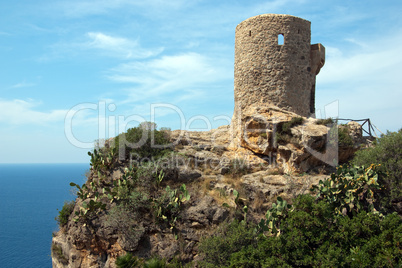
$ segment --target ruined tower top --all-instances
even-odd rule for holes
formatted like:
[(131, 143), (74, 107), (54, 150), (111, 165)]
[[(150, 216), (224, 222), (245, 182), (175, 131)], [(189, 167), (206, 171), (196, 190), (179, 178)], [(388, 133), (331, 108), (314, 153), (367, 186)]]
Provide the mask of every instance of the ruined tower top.
[(310, 22), (300, 18), (288, 15), (264, 14), (247, 19), (239, 24), (236, 28), (235, 39), (235, 68), (234, 80), (235, 102), (235, 114), (237, 109), (243, 110), (248, 107), (269, 104), (294, 113), (307, 117), (314, 115), (315, 111), (315, 79), (325, 61), (325, 48), (320, 44), (310, 45)]

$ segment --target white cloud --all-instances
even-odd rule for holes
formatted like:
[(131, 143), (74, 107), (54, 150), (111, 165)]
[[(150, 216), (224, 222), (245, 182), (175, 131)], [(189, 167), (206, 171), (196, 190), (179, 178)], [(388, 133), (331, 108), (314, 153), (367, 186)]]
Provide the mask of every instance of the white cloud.
[(11, 88), (19, 88), (32, 87), (36, 85), (34, 83), (30, 83), (25, 81), (18, 83), (11, 86)]
[(141, 46), (138, 40), (132, 40), (127, 38), (109, 35), (101, 32), (88, 32), (83, 39), (78, 42), (64, 42), (55, 44), (51, 46), (52, 51), (49, 53), (39, 58), (40, 61), (45, 61), (56, 58), (61, 58), (66, 57), (66, 55), (72, 56), (82, 55), (84, 50), (86, 56), (91, 55), (94, 53), (100, 54), (104, 56), (117, 58), (125, 60), (130, 59), (142, 59), (158, 55), (165, 49), (163, 47), (155, 48), (148, 48), (146, 49)]
[(62, 122), (67, 111), (65, 110), (55, 110), (48, 112), (41, 112), (34, 109), (35, 107), (40, 105), (40, 103), (31, 100), (27, 101), (18, 99), (8, 100), (0, 99), (0, 122), (11, 124), (36, 124), (43, 125), (49, 123), (58, 122), (58, 121)]
[(318, 106), (328, 103), (335, 100), (339, 100), (340, 116), (356, 119), (363, 118), (371, 118), (374, 123), (383, 131), (387, 129), (397, 130), (398, 125), (397, 116), (402, 113), (402, 109), (400, 100), (402, 99), (402, 79), (400, 75), (400, 67), (402, 64), (402, 56), (398, 50), (402, 45), (402, 33), (398, 34), (396, 33), (388, 38), (373, 38), (369, 41), (358, 41), (348, 40), (358, 46), (340, 49), (340, 48), (326, 47), (327, 56), (327, 60), (321, 72), (317, 77), (317, 102)]
[(227, 68), (228, 64), (224, 61), (214, 60), (200, 54), (194, 53), (187, 53), (173, 56), (164, 56), (160, 58), (146, 61), (123, 64), (112, 70), (112, 74), (108, 76), (111, 80), (122, 83), (135, 84), (129, 91), (130, 98), (127, 102), (135, 102), (149, 98), (154, 98), (166, 94), (170, 94), (180, 92), (180, 98), (186, 99), (188, 94), (197, 98), (202, 91), (206, 91), (206, 87), (227, 79), (232, 79), (232, 68)]
[(124, 38), (119, 37), (115, 37), (99, 32), (88, 32), (87, 37), (91, 40), (82, 46), (89, 48), (93, 48), (105, 51), (109, 55), (121, 57), (129, 59), (136, 58), (145, 58), (153, 56), (158, 54), (162, 52), (164, 48), (152, 49), (142, 49), (138, 41), (134, 41)]
[(391, 82), (400, 81), (398, 74), (402, 63), (402, 55), (399, 48), (402, 46), (402, 32), (395, 33), (391, 36), (382, 36), (382, 38), (375, 38), (373, 35), (368, 41), (352, 39), (345, 39), (356, 46), (346, 46), (342, 48), (338, 48), (329, 46), (326, 47), (326, 62), (324, 67), (318, 77), (320, 83), (324, 85), (338, 83), (346, 83), (350, 84), (354, 83), (371, 85), (374, 82), (396, 84)]
[[(3, 123), (11, 125), (25, 125), (30, 124), (42, 126), (49, 125), (55, 123), (63, 123), (65, 119), (67, 112), (71, 111), (75, 108), (68, 110), (59, 109), (45, 112), (39, 111), (39, 107), (42, 103), (30, 99), (26, 100), (16, 99), (12, 100), (0, 99), (0, 123)], [(91, 112), (87, 110), (76, 111), (73, 123), (74, 125), (87, 126), (95, 126), (98, 122), (97, 112)]]

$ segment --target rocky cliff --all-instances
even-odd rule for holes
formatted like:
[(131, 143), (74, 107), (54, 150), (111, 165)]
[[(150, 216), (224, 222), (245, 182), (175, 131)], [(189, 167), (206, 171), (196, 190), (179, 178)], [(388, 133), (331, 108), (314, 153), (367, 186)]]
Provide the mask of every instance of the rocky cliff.
[[(344, 126), (324, 125), (318, 120), (304, 118), (278, 108), (272, 107), (257, 111), (266, 118), (248, 116), (244, 136), (236, 135), (237, 141), (233, 139), (233, 131), (230, 126), (223, 126), (217, 129), (205, 132), (175, 131), (168, 133), (171, 141), (174, 146), (172, 151), (155, 162), (147, 161), (151, 168), (145, 169), (141, 167), (140, 159), (112, 160), (110, 165), (105, 162), (101, 169), (93, 164), (86, 183), (82, 186), (76, 186), (78, 196), (68, 221), (54, 236), (52, 242), (52, 257), (53, 267), (116, 267), (115, 262), (117, 257), (129, 252), (142, 258), (148, 258), (156, 255), (168, 260), (177, 259), (184, 263), (196, 262), (200, 257), (197, 251), (199, 241), (210, 234), (223, 221), (243, 217), (243, 213), (239, 207), (248, 206), (247, 219), (256, 222), (263, 217), (270, 205), (279, 196), (289, 201), (298, 194), (308, 192), (309, 187), (325, 177), (325, 174), (333, 169), (332, 160), (346, 161), (366, 140), (362, 138), (360, 125), (353, 122)], [(332, 150), (332, 132), (347, 133), (347, 144), (342, 144), (346, 138), (336, 139), (336, 156)], [(169, 195), (180, 199), (176, 201), (169, 199)]]

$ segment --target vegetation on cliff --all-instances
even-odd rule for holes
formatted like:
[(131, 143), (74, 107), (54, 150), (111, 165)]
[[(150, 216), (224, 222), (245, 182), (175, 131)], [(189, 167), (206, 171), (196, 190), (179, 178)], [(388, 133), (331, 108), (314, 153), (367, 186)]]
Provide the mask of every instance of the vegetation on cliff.
[[(401, 190), (402, 132), (388, 134), (375, 141), (374, 147), (359, 151), (352, 162), (359, 165), (344, 165), (337, 168), (336, 172), (312, 186), (310, 195), (303, 194), (284, 200), (280, 191), (270, 209), (262, 205), (257, 194), (253, 194), (253, 202), (244, 194), (248, 186), (240, 183), (241, 178), (252, 170), (243, 166), (245, 159), (233, 158), (221, 172), (219, 181), (215, 182), (207, 178), (212, 171), (207, 168), (203, 174), (208, 174), (201, 180), (194, 170), (182, 170), (176, 165), (162, 160), (167, 153), (190, 159), (194, 168), (204, 168), (193, 164), (199, 159), (173, 152), (169, 144), (168, 131), (158, 131), (153, 124), (145, 123), (122, 134), (91, 153), (91, 172), (86, 183), (81, 186), (71, 182), (77, 193), (77, 201), (64, 204), (57, 218), (63, 232), (69, 233), (77, 247), (85, 248), (86, 243), (100, 258), (117, 244), (121, 247), (113, 267), (192, 267), (197, 263), (198, 267), (305, 267), (332, 266), (365, 267), (369, 266), (392, 267), (402, 263), (402, 222), (396, 206)], [(60, 245), (54, 243), (54, 255), (63, 263), (69, 262)], [(219, 196), (212, 196), (214, 186), (219, 190)], [(125, 156), (122, 161), (118, 156), (122, 150)], [(266, 180), (261, 177), (255, 183), (262, 183)], [(153, 148), (156, 141), (163, 146)], [(228, 181), (233, 188), (227, 188)]]
[[(310, 195), (301, 195), (295, 198), (291, 209), (283, 210), (284, 214), (274, 214), (276, 219), (279, 231), (262, 234), (258, 232), (259, 226), (251, 222), (241, 222), (235, 221), (222, 225), (216, 233), (202, 241), (199, 250), (204, 256), (204, 260), (200, 263), (201, 267), (323, 267), (372, 267), (393, 267), (402, 262), (402, 222), (399, 216), (395, 213), (384, 215), (375, 209), (374, 205), (381, 192), (381, 188), (378, 182), (381, 175), (374, 170), (378, 167), (372, 165), (368, 168), (360, 167), (340, 167), (337, 172), (325, 181), (320, 181), (319, 186), (314, 186), (311, 190), (318, 194), (315, 198)], [(271, 209), (266, 214), (267, 219), (273, 219)], [(275, 203), (273, 208), (278, 207)]]
[(246, 224), (236, 221), (222, 226), (213, 236), (206, 239), (201, 243), (200, 250), (205, 257), (200, 267), (322, 267), (395, 267), (402, 262), (401, 258), (402, 226), (401, 220), (395, 213), (383, 217), (379, 215), (362, 211), (353, 216), (336, 215), (328, 201), (318, 200), (309, 195), (301, 195), (294, 200), (293, 209), (281, 222), (281, 230), (280, 235), (267, 236), (254, 234), (255, 225), (251, 223)]
[[(378, 164), (380, 169), (385, 175), (382, 182), (384, 189), (381, 199), (382, 205), (392, 211), (394, 209), (393, 205), (402, 201), (402, 129), (397, 132), (389, 132), (374, 141), (373, 147), (358, 151), (355, 157), (352, 161), (353, 164), (358, 165), (363, 165), (368, 166), (372, 164)], [(398, 212), (402, 214), (402, 209)]]

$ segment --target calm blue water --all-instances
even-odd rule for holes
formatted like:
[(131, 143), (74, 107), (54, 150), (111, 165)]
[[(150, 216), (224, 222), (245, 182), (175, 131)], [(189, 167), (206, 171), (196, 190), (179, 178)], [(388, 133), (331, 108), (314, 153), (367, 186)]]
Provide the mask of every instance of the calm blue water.
[(0, 267), (4, 268), (25, 267), (52, 267), (50, 253), (52, 232), (58, 230), (57, 222), (53, 219), (58, 215), (57, 209), (61, 209), (65, 201), (76, 199), (70, 192), (69, 182), (74, 182), (82, 184), (85, 180), (84, 174), (89, 168), (89, 164), (0, 164)]

